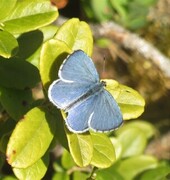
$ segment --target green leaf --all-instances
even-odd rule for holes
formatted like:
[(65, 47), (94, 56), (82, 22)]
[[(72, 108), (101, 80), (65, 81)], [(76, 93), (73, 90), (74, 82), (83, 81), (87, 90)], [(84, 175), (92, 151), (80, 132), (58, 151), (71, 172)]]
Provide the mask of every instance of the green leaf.
[(145, 148), (147, 143), (147, 139), (145, 134), (138, 128), (131, 127), (127, 129), (120, 134), (119, 133), (118, 139), (119, 141), (122, 145), (122, 157), (126, 157), (139, 155), (142, 154)]
[(89, 175), (82, 172), (76, 171), (73, 173), (73, 179), (76, 180), (87, 180)]
[(0, 7), (0, 20), (1, 20), (6, 17), (8, 16), (8, 15), (14, 7), (17, 1), (18, 0), (11, 0), (5, 1), (7, 0), (1, 0)]
[(46, 89), (48, 88), (49, 84), (53, 81), (57, 79), (58, 75), (58, 71), (60, 66), (63, 61), (71, 51), (70, 50), (65, 43), (62, 42), (58, 40), (50, 39), (52, 40), (47, 41), (43, 46), (41, 51), (40, 62), (40, 74), (42, 82)]
[(5, 176), (5, 177), (1, 179), (3, 180), (18, 180), (18, 179), (12, 176)]
[(123, 134), (121, 133), (132, 127), (139, 129), (144, 133), (147, 138), (148, 139), (152, 137), (156, 132), (156, 130), (154, 126), (150, 123), (146, 121), (142, 120), (134, 120), (133, 122), (129, 122), (120, 128), (116, 131), (114, 132), (118, 135)]
[(45, 154), (53, 138), (55, 129), (54, 122), (55, 120), (45, 109), (35, 108), (31, 110), (18, 122), (11, 136), (7, 147), (7, 151), (6, 154), (8, 162), (12, 167), (19, 168), (26, 168), (32, 165)]
[(8, 58), (15, 55), (17, 53), (18, 47), (18, 43), (14, 36), (8, 32), (6, 31), (0, 31), (0, 56), (7, 58)]
[(70, 180), (69, 175), (65, 172), (57, 172), (57, 174), (56, 172), (52, 178), (52, 180)]
[(46, 173), (49, 162), (49, 156), (47, 153), (42, 159), (36, 160), (38, 161), (33, 164), (33, 165), (23, 169), (17, 168), (13, 168), (14, 173), (18, 179), (33, 180), (33, 179), (35, 180), (42, 179), (42, 178), (45, 174)]
[(12, 118), (18, 121), (19, 119), (23, 117), (23, 116), (30, 108), (33, 101), (32, 94), (31, 90), (30, 89), (20, 90), (13, 89), (0, 87), (0, 101), (4, 108)]
[(72, 18), (64, 23), (58, 30), (55, 36), (56, 39), (60, 40), (66, 44), (67, 44), (68, 47), (73, 51), (80, 49), (87, 53), (90, 57), (92, 53), (93, 43), (92, 33), (88, 24), (83, 21), (78, 21), (80, 20), (76, 18)]
[(56, 138), (60, 143), (65, 149), (69, 150), (68, 143), (65, 131), (65, 123), (62, 117), (61, 112), (61, 111), (52, 105), (49, 107), (50, 113), (53, 117), (55, 119), (54, 121), (56, 130), (55, 132), (54, 141), (56, 141)]
[(145, 155), (140, 155), (142, 156), (138, 156), (126, 159), (120, 162), (115, 169), (116, 170), (127, 180), (131, 180), (134, 179), (135, 176), (144, 171), (148, 169), (151, 169), (157, 167), (157, 161), (154, 157)]
[(148, 179), (152, 180), (151, 179), (155, 180), (159, 180), (168, 179), (168, 173), (170, 176), (170, 167), (168, 166), (163, 166), (165, 167), (160, 167), (153, 169), (147, 171), (143, 173), (143, 174), (140, 178), (140, 180), (148, 180), (146, 179), (150, 180)]
[(16, 122), (12, 119), (10, 118), (4, 121), (5, 122), (0, 122), (0, 138), (5, 134), (7, 134), (13, 130), (16, 124)]
[(92, 140), (90, 134), (86, 133), (82, 134), (77, 134), (69, 132), (66, 128), (66, 133), (68, 141), (69, 147), (70, 152), (73, 158), (73, 159), (78, 166), (83, 167), (84, 167), (90, 164), (92, 158), (93, 152), (93, 147)]
[[(41, 35), (42, 33), (43, 38), (43, 42), (44, 42), (54, 37), (54, 35), (56, 32), (58, 28), (55, 26), (49, 25), (51, 26), (47, 26), (40, 28), (41, 32), (40, 34), (40, 30), (39, 32), (37, 31), (32, 31), (35, 32), (32, 36), (34, 37), (30, 37), (30, 40), (26, 41), (25, 45), (26, 45), (29, 41), (31, 46), (35, 43), (37, 46), (34, 45), (33, 47), (37, 47), (37, 49), (33, 48), (36, 50), (33, 52), (32, 52), (31, 56), (28, 57), (27, 60), (28, 61), (38, 68), (39, 68), (40, 53), (42, 48), (42, 44), (40, 43), (41, 37)], [(24, 47), (24, 50), (27, 49), (28, 45)], [(37, 41), (38, 38), (39, 45), (37, 42), (33, 42), (36, 41)], [(30, 45), (28, 51), (29, 53), (31, 48), (30, 49)], [(36, 33), (39, 36), (37, 37), (36, 38)], [(27, 52), (26, 54), (28, 54)]]
[(123, 115), (123, 119), (125, 120), (129, 120), (130, 119), (139, 117), (143, 112), (144, 110), (145, 102), (141, 95), (136, 91), (131, 88), (120, 84), (116, 81), (108, 79), (104, 79), (107, 85), (106, 88), (112, 95), (116, 100), (117, 102), (120, 107), (121, 111)]
[(17, 34), (30, 31), (35, 30), (41, 27), (49, 24), (53, 22), (58, 16), (58, 12), (56, 7), (52, 5), (50, 1), (44, 0), (32, 0), (26, 1), (28, 0), (25, 0), (21, 1), (17, 1), (17, 3), (12, 12), (3, 20), (4, 28), (6, 30), (12, 33), (13, 34)]
[(42, 45), (43, 41), (43, 33), (39, 30), (34, 30), (36, 31), (32, 31), (30, 32), (24, 33), (20, 36), (18, 38), (19, 48), (20, 46), (19, 51), (19, 53), (18, 51), (17, 57), (24, 59), (27, 59), (36, 52), (37, 49)]
[(64, 149), (63, 154), (61, 159), (62, 165), (65, 169), (68, 169), (74, 166), (75, 164), (70, 154), (67, 150)]
[(116, 171), (114, 171), (116, 170), (112, 168), (108, 168), (106, 169), (102, 169), (97, 171), (96, 173), (97, 177), (96, 175), (96, 180), (107, 180), (105, 179), (110, 180), (124, 180), (124, 178), (120, 175), (122, 174), (120, 174)]
[(108, 137), (104, 134), (100, 133), (97, 133), (91, 132), (92, 142), (93, 140), (93, 146), (94, 150), (93, 151), (93, 155), (92, 159), (91, 164), (99, 168), (106, 168), (112, 165), (116, 158), (115, 155), (115, 151), (112, 143)]
[[(113, 137), (110, 138), (110, 139), (114, 147), (115, 151), (116, 161), (121, 158), (122, 153), (123, 149), (122, 151), (122, 146), (121, 142), (117, 139)], [(120, 127), (120, 129), (121, 129), (121, 128)]]
[(41, 32), (42, 31), (44, 39), (44, 42), (46, 42), (46, 41), (51, 39), (54, 38), (55, 35), (58, 29), (59, 28), (55, 25), (50, 25), (40, 28)]
[(111, 8), (110, 3), (108, 3), (109, 1), (104, 0), (100, 1), (100, 4), (98, 0), (91, 0), (91, 7), (93, 10), (94, 15), (96, 19), (100, 22), (107, 21), (112, 18), (113, 14), (112, 16), (113, 10)]
[(6, 87), (6, 88), (25, 89), (31, 88), (35, 86), (40, 80), (38, 69), (34, 66), (28, 62), (23, 60), (12, 59), (8, 60), (4, 59), (0, 59), (0, 86)]

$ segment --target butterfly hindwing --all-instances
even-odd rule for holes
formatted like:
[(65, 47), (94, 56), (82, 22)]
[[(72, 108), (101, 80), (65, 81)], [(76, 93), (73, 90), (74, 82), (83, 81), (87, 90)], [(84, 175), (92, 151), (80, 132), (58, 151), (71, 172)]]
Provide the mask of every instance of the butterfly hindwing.
[(88, 130), (89, 129), (91, 129), (95, 131), (105, 132), (113, 130), (120, 126), (123, 122), (121, 113), (119, 108), (116, 102), (107, 91), (103, 89), (99, 92), (90, 96), (89, 98), (82, 102), (77, 106), (76, 106), (68, 111), (68, 116), (66, 120), (66, 124), (71, 131), (74, 132), (84, 132)]
[(93, 113), (92, 117), (89, 122), (89, 127), (95, 131), (98, 131), (105, 132), (117, 129), (123, 122), (123, 120), (121, 112), (118, 105), (110, 93), (105, 90), (96, 95), (98, 96), (98, 97), (95, 103), (94, 110), (93, 108)]

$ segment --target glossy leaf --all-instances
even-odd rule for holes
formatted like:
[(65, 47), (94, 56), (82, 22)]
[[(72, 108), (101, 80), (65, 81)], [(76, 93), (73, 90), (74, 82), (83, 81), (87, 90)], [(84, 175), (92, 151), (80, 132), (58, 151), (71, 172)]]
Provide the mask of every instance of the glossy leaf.
[(86, 133), (82, 134), (76, 134), (69, 132), (66, 128), (66, 133), (68, 141), (69, 147), (70, 152), (73, 158), (73, 159), (78, 166), (83, 167), (84, 167), (90, 164), (92, 158), (93, 152), (93, 146), (90, 134)]
[(93, 143), (93, 155), (92, 159), (91, 164), (99, 168), (106, 168), (112, 165), (116, 158), (115, 155), (115, 151), (112, 143), (108, 137), (104, 134), (100, 133), (97, 133), (91, 132), (91, 135)]
[(19, 122), (16, 126), (10, 138), (8, 145), (6, 154), (8, 162), (12, 167), (19, 168), (26, 168), (32, 165), (45, 154), (53, 138), (55, 129), (54, 123), (55, 119), (47, 112), (43, 109), (37, 108), (33, 108), (35, 109), (30, 110)]
[(0, 31), (0, 56), (7, 58), (8, 58), (15, 55), (17, 53), (18, 49), (18, 43), (14, 36), (8, 32), (6, 31)]
[(80, 20), (76, 18), (72, 18), (64, 23), (58, 30), (55, 36), (55, 38), (63, 42), (73, 51), (80, 49), (87, 53), (90, 57), (92, 53), (93, 42), (92, 33), (88, 24), (83, 21), (78, 21)]
[(42, 159), (40, 159), (31, 166), (28, 167), (23, 169), (15, 168), (13, 168), (14, 173), (18, 179), (22, 179), (31, 180), (35, 179), (39, 180), (37, 179), (42, 179), (42, 178), (45, 174), (46, 173), (49, 162), (49, 157), (47, 153)]
[(6, 87), (9, 88), (22, 89), (26, 89), (34, 87), (40, 80), (39, 73), (37, 68), (31, 64), (23, 60), (11, 59), (10, 60), (0, 59), (0, 86)]
[(15, 7), (15, 10), (10, 13), (3, 21), (4, 27), (4, 29), (12, 33), (13, 34), (17, 34), (30, 31), (35, 30), (41, 27), (49, 24), (53, 22), (58, 16), (58, 12), (56, 7), (52, 5), (50, 1), (44, 0), (32, 0), (26, 1), (28, 0), (24, 0), (22, 1), (18, 1)]
[(136, 91), (131, 88), (120, 84), (116, 81), (107, 79), (104, 79), (104, 82), (105, 80), (107, 85), (106, 88), (113, 96), (116, 100), (118, 104), (120, 107), (121, 111), (123, 115), (123, 119), (125, 120), (129, 120), (130, 119), (139, 117), (142, 114), (144, 110), (145, 102), (141, 95)]
[(32, 101), (33, 103), (32, 93), (30, 89), (21, 90), (6, 88), (0, 87), (0, 101), (4, 108), (8, 113), (11, 117), (17, 121), (21, 118), (22, 118), (25, 113), (30, 109), (31, 105)]
[(52, 81), (56, 80), (58, 76), (58, 71), (60, 66), (63, 61), (67, 56), (69, 52), (71, 52), (69, 48), (66, 45), (66, 44), (58, 40), (56, 40), (52, 39), (48, 41), (43, 45), (40, 58), (40, 73), (41, 79), (43, 83), (43, 84), (46, 88), (47, 89), (49, 85), (49, 83), (52, 83)]
[(122, 144), (122, 157), (126, 157), (139, 155), (142, 154), (145, 148), (147, 143), (147, 139), (145, 135), (141, 130), (137, 128), (132, 127), (130, 128), (129, 128), (122, 132), (118, 137), (119, 142)]
[(130, 180), (134, 179), (135, 176), (144, 171), (148, 169), (156, 168), (157, 166), (157, 161), (154, 157), (150, 156), (143, 155), (139, 156), (138, 156), (126, 159), (120, 162), (120, 164), (116, 167), (115, 168), (126, 180)]
[(121, 133), (128, 129), (132, 127), (139, 129), (141, 130), (139, 131), (142, 131), (148, 139), (152, 137), (156, 132), (156, 130), (152, 124), (146, 121), (142, 120), (136, 120), (132, 122), (129, 122), (120, 128), (116, 131), (114, 132), (118, 135), (123, 134)]
[(1, 20), (6, 17), (8, 16), (8, 15), (14, 7), (17, 1), (18, 0), (11, 0), (5, 1), (7, 0), (1, 0), (0, 7), (0, 20)]

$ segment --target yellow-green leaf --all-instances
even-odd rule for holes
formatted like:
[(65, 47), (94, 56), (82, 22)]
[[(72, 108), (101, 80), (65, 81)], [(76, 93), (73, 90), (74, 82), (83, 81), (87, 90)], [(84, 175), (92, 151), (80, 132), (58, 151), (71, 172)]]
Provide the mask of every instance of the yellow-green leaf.
[(117, 81), (109, 79), (104, 79), (104, 82), (105, 80), (107, 85), (106, 88), (113, 96), (117, 102), (120, 108), (123, 115), (123, 119), (125, 120), (129, 120), (130, 119), (139, 117), (143, 112), (144, 110), (145, 102), (143, 98), (138, 92), (131, 88), (124, 85), (119, 84)]
[(71, 51), (66, 44), (61, 41), (53, 39), (52, 39), (48, 41), (43, 45), (41, 52), (40, 61), (40, 73), (41, 79), (45, 88), (49, 88), (48, 87), (50, 83), (58, 78), (58, 71), (61, 64), (66, 57), (67, 57), (68, 53), (71, 53)]
[(91, 164), (99, 168), (106, 168), (112, 165), (115, 160), (116, 160), (114, 147), (112, 143), (109, 138), (105, 134), (101, 133), (97, 133), (91, 132), (92, 142), (93, 140), (93, 146), (94, 150), (93, 151), (93, 155), (92, 159)]
[(35, 108), (31, 110), (18, 122), (11, 136), (7, 147), (7, 151), (6, 154), (8, 162), (12, 167), (19, 168), (26, 168), (32, 165), (45, 154), (53, 138), (55, 129), (55, 124), (54, 122), (55, 120), (46, 110), (38, 108)]
[(62, 41), (73, 51), (80, 49), (87, 53), (90, 57), (92, 53), (93, 42), (92, 33), (90, 29), (90, 28), (87, 23), (83, 21), (78, 21), (80, 20), (76, 18), (72, 18), (64, 23), (58, 30), (55, 36), (55, 38)]
[(73, 159), (78, 166), (83, 167), (84, 167), (90, 164), (92, 158), (93, 152), (93, 146), (91, 137), (89, 133), (79, 134), (72, 133), (70, 132), (66, 129), (66, 133), (68, 141), (70, 152), (73, 158)]
[(35, 180), (42, 179), (42, 178), (45, 174), (46, 173), (49, 162), (49, 157), (47, 153), (43, 158), (36, 161), (33, 165), (26, 168), (21, 169), (19, 168), (13, 168), (14, 173), (18, 179), (25, 180), (23, 179), (28, 180), (33, 180), (33, 179)]

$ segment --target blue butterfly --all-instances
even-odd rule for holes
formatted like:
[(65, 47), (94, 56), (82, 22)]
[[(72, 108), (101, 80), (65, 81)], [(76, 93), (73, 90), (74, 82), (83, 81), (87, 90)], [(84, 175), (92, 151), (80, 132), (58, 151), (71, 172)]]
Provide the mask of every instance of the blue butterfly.
[(111, 94), (105, 89), (106, 83), (102, 81), (100, 82), (99, 76), (93, 62), (92, 62), (91, 58), (86, 55), (82, 50), (78, 50), (74, 52), (67, 58), (65, 60), (61, 66), (58, 73), (59, 79), (53, 82), (50, 86), (48, 92), (48, 96), (50, 100), (56, 107), (61, 109), (68, 113), (66, 120), (66, 124), (68, 128), (71, 132), (78, 133), (82, 133), (92, 129), (93, 131), (106, 132), (113, 130), (119, 127), (123, 122), (122, 114), (118, 105)]

